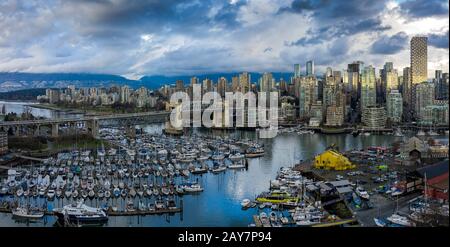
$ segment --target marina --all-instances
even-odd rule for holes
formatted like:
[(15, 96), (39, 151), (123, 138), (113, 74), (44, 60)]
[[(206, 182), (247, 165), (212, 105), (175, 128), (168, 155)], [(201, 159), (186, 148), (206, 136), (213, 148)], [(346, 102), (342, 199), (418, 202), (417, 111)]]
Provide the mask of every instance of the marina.
[[(69, 205), (82, 198), (87, 206), (104, 209), (109, 219), (103, 226), (278, 226), (327, 226), (357, 224), (357, 218), (336, 218), (322, 209), (329, 206), (325, 202), (315, 206), (313, 200), (301, 207), (290, 205), (299, 202), (304, 202), (302, 184), (311, 182), (306, 179), (302, 182), (293, 183), (289, 194), (268, 194), (259, 204), (256, 199), (271, 188), (270, 182), (280, 175), (281, 168), (289, 170), (323, 152), (333, 144), (341, 150), (360, 150), (375, 146), (387, 147), (398, 141), (406, 141), (411, 134), (406, 131), (401, 135), (359, 135), (345, 134), (327, 135), (294, 128), (283, 128), (274, 139), (261, 139), (252, 131), (227, 131), (194, 129), (179, 137), (163, 135), (164, 124), (138, 125), (136, 137), (128, 137), (123, 129), (115, 128), (100, 129), (100, 137), (104, 144), (94, 149), (79, 149), (61, 153), (43, 161), (25, 161), (19, 166), (6, 168), (16, 171), (15, 177), (33, 176), (37, 171), (36, 186), (41, 174), (41, 183), (47, 186), (46, 190), (18, 189), (14, 191), (7, 188), (8, 172), (4, 170), (0, 195), (1, 205), (0, 224), (9, 225), (54, 226), (57, 220), (53, 210)], [(39, 220), (24, 220), (13, 217), (12, 211), (20, 206), (38, 208), (46, 213)], [(360, 176), (357, 170), (341, 172), (333, 178)], [(169, 209), (167, 199), (172, 200), (176, 206)], [(293, 172), (291, 179), (299, 179), (299, 175)], [(447, 136), (433, 136), (444, 141)], [(258, 157), (249, 158), (246, 154), (253, 154)], [(356, 153), (346, 152), (348, 156), (356, 155)], [(66, 179), (65, 188), (58, 188), (63, 184)], [(245, 198), (249, 202), (243, 206)], [(71, 183), (72, 189), (67, 190)], [(317, 174), (326, 177), (330, 175)]]

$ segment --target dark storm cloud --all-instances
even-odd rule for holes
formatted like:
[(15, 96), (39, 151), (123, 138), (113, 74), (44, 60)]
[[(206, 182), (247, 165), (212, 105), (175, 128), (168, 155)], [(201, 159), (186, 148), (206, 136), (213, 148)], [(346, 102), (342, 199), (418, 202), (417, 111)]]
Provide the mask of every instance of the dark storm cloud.
[[(403, 24), (387, 26), (392, 12), (407, 18), (433, 16), (444, 16), (449, 4), (444, 1), (408, 1), (401, 3), (395, 9), (387, 9), (387, 0), (275, 0), (271, 1), (253, 0), (59, 0), (38, 1), (18, 0), (0, 0), (0, 71), (96, 72), (133, 75), (154, 74), (192, 74), (213, 71), (241, 71), (247, 69), (255, 71), (274, 71), (285, 68), (291, 69), (291, 63), (297, 63), (306, 58), (315, 60), (317, 65), (328, 66), (339, 66), (342, 61), (352, 59), (356, 56), (373, 61), (384, 54), (391, 54), (401, 49), (404, 41), (403, 34), (388, 36), (384, 33), (387, 29), (392, 33), (400, 32)], [(444, 35), (442, 30), (448, 30), (448, 25), (443, 29), (430, 27), (428, 32), (430, 47), (444, 48), (448, 54), (448, 31)], [(371, 47), (371, 37), (380, 37)], [(351, 43), (355, 40), (369, 43)]]
[(387, 30), (392, 27), (382, 25), (380, 19), (367, 19), (355, 23), (351, 23), (340, 22), (342, 23), (320, 28), (319, 30), (309, 29), (307, 32), (307, 36), (286, 44), (289, 46), (302, 46), (315, 44), (319, 44), (325, 41), (328, 41), (336, 37), (348, 36), (364, 32), (374, 32)]
[(449, 32), (447, 29), (447, 32), (442, 34), (430, 34), (428, 37), (428, 41), (429, 45), (430, 45), (437, 48), (441, 48), (448, 49), (449, 47)]
[(400, 11), (409, 16), (415, 18), (419, 17), (439, 16), (443, 16), (448, 15), (449, 11), (448, 6), (448, 0), (408, 0), (401, 3), (400, 6)]
[(305, 13), (312, 12), (314, 17), (325, 20), (325, 19), (329, 20), (330, 19), (334, 20), (337, 19), (345, 19), (349, 20), (356, 17), (367, 17), (372, 16), (377, 14), (383, 10), (385, 6), (386, 0), (349, 0), (343, 1), (321, 0), (294, 0), (290, 7), (280, 9), (280, 12), (285, 12), (285, 11), (297, 13)]
[(375, 54), (394, 54), (402, 50), (407, 45), (408, 41), (408, 37), (405, 32), (400, 32), (392, 36), (388, 36), (384, 35), (378, 40), (373, 43), (371, 47), (371, 52)]

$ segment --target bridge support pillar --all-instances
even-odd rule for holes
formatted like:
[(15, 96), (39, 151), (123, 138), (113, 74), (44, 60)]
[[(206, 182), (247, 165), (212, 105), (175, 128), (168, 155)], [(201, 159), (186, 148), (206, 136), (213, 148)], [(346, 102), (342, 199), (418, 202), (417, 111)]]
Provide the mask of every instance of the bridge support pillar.
[(88, 130), (92, 136), (93, 138), (97, 138), (99, 133), (99, 125), (98, 120), (94, 119), (86, 122), (86, 123)]
[(52, 137), (58, 137), (59, 124), (57, 123), (53, 124), (51, 126), (51, 133)]
[(35, 136), (35, 137), (40, 135), (40, 125), (36, 125), (35, 128), (33, 135)]

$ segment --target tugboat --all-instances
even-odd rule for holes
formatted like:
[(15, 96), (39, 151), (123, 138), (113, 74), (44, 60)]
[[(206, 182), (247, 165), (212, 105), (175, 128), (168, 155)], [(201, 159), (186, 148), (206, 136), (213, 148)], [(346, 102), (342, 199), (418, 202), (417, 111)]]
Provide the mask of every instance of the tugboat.
[(54, 214), (58, 217), (58, 222), (62, 225), (67, 225), (64, 223), (73, 223), (79, 225), (102, 225), (108, 221), (108, 217), (106, 213), (103, 209), (99, 208), (90, 207), (84, 204), (83, 200), (81, 200), (76, 203), (64, 206), (63, 208), (56, 208), (53, 210)]

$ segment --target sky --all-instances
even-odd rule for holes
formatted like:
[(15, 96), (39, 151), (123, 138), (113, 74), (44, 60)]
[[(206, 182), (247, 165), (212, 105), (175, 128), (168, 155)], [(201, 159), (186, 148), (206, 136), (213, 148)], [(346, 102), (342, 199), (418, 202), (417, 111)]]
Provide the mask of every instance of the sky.
[(190, 75), (225, 72), (292, 72), (294, 63), (299, 63), (304, 71), (306, 61), (314, 59), (317, 73), (324, 72), (328, 66), (336, 70), (346, 69), (348, 63), (359, 59), (380, 69), (386, 61), (394, 62), (394, 67), (400, 70), (409, 65), (409, 43), (412, 36), (419, 35), (428, 35), (428, 61), (429, 77), (433, 77), (435, 68), (448, 72), (449, 64), (449, 2), (440, 0), (345, 0), (187, 0), (183, 1), (167, 0), (29, 0), (0, 0), (0, 72), (81, 72), (117, 74), (133, 79), (146, 75)]

